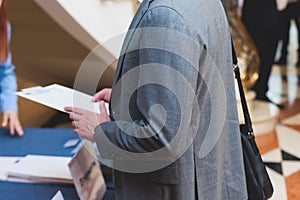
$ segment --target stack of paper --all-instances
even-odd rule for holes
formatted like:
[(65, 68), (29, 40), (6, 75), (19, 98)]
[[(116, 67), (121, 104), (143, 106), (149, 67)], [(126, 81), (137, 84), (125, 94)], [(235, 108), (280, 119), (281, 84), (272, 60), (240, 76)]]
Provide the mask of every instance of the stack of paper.
[(72, 178), (68, 168), (68, 164), (71, 158), (69, 157), (46, 156), (28, 155), (21, 159), (7, 170), (8, 180), (12, 180), (36, 182), (53, 182), (60, 183), (58, 182), (67, 183), (73, 183)]
[(22, 158), (20, 157), (0, 157), (0, 180), (6, 181), (7, 179), (7, 171), (17, 162)]

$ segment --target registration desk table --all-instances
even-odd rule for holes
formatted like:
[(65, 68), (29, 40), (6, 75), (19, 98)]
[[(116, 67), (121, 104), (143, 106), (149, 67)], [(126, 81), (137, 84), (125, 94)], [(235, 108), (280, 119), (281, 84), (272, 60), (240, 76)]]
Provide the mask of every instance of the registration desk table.
[[(59, 156), (73, 156), (74, 147), (64, 148), (63, 146), (68, 140), (79, 138), (78, 136), (74, 134), (72, 129), (65, 129), (29, 128), (24, 129), (24, 137), (10, 137), (8, 129), (0, 129), (0, 156), (8, 156), (23, 157), (29, 154)], [(73, 184), (44, 183), (20, 183), (16, 182), (0, 181), (0, 200), (27, 200), (25, 199), (32, 200), (49, 200), (60, 190), (66, 200), (74, 200), (79, 199)], [(111, 183), (108, 183), (108, 191), (104, 198), (105, 199), (112, 199), (106, 196), (112, 196)]]

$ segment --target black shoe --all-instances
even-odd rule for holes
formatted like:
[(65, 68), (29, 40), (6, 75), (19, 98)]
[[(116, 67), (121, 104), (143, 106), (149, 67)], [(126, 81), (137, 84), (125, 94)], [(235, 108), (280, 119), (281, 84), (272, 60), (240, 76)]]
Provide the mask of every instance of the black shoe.
[(272, 100), (265, 96), (266, 97), (257, 97), (256, 99), (258, 100), (267, 102), (272, 104), (276, 106), (280, 109), (284, 109), (285, 107), (285, 105), (283, 104), (273, 102)]

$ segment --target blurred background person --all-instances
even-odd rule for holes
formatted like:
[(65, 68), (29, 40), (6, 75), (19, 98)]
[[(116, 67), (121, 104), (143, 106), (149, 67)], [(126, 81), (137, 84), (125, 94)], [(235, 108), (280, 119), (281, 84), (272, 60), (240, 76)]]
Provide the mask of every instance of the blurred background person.
[(279, 12), (277, 8), (276, 0), (239, 0), (239, 6), (241, 9), (241, 18), (257, 49), (260, 59), (259, 73), (259, 77), (255, 85), (251, 89), (256, 92), (256, 99), (269, 102), (275, 104), (280, 108), (284, 107), (280, 104), (275, 103), (267, 97), (268, 87), (268, 83), (275, 54), (277, 45), (279, 28)]
[(17, 111), (18, 111), (17, 101), (17, 97), (15, 93), (17, 89), (16, 76), (14, 72), (14, 66), (12, 63), (12, 58), (11, 54), (9, 50), (9, 42), (10, 38), (11, 30), (10, 24), (8, 22), (6, 10), (5, 5), (5, 0), (0, 0), (0, 103), (2, 114), (3, 113), (1, 127), (9, 127), (12, 137), (16, 131), (19, 136), (23, 136), (23, 131), (19, 119)]
[(287, 64), (288, 45), (289, 43), (289, 32), (292, 19), (295, 23), (297, 29), (298, 35), (298, 48), (297, 55), (296, 66), (300, 67), (300, 35), (299, 37), (300, 31), (300, 23), (299, 19), (300, 15), (300, 1), (294, 0), (290, 0), (285, 10), (283, 10), (280, 16), (280, 38), (279, 38), (282, 42), (282, 46), (280, 51), (280, 55), (279, 59), (275, 62), (276, 64), (285, 65)]

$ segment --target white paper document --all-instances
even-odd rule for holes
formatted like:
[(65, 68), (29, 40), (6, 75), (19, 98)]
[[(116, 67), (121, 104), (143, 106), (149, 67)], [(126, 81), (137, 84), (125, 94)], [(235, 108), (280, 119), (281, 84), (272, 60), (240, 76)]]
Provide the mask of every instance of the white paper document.
[[(91, 102), (92, 96), (70, 88), (57, 84), (53, 84), (48, 86), (43, 87), (39, 86), (23, 89), (15, 94), (22, 97), (36, 102), (47, 106), (63, 112), (67, 112), (64, 109), (65, 106), (69, 106), (81, 108), (96, 113), (100, 113), (99, 102)], [(106, 108), (108, 111), (108, 104), (106, 104)]]
[(76, 146), (80, 140), (78, 139), (69, 139), (71, 140), (66, 141), (64, 145), (63, 146), (64, 148), (68, 148)]
[(12, 166), (20, 159), (23, 157), (0, 157), (0, 180), (6, 181), (7, 179), (7, 172), (11, 167)]
[(72, 177), (69, 170), (68, 165), (71, 159), (70, 157), (48, 156), (31, 155), (27, 155), (27, 156), (21, 159), (7, 170), (8, 180), (17, 179), (23, 180), (22, 179), (34, 182), (54, 182), (71, 183), (73, 182)]
[(55, 195), (56, 196), (53, 196), (51, 200), (64, 200), (64, 198), (61, 192), (62, 191), (58, 191)]

